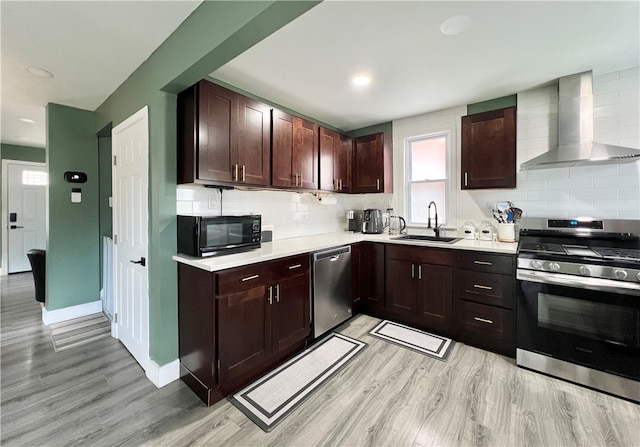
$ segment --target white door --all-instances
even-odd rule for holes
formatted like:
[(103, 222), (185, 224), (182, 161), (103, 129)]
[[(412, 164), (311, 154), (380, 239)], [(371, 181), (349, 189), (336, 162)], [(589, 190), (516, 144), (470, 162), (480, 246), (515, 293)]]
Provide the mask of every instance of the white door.
[(149, 359), (148, 255), (148, 111), (146, 106), (112, 130), (112, 152), (114, 159), (112, 174), (113, 201), (114, 267), (114, 305), (115, 321), (114, 336), (120, 339), (142, 367), (147, 370)]
[(17, 162), (8, 162), (7, 167), (7, 263), (7, 272), (12, 273), (30, 271), (31, 267), (26, 252), (31, 249), (46, 249), (46, 204), (47, 170), (44, 164), (28, 164)]

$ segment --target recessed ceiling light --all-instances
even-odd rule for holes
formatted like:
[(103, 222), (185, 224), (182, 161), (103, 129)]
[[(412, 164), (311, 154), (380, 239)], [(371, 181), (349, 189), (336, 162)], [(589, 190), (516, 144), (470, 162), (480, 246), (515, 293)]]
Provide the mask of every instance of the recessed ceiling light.
[(368, 85), (371, 81), (371, 77), (364, 75), (360, 75), (355, 77), (352, 79), (353, 84), (360, 86)]
[(472, 20), (469, 16), (465, 15), (457, 15), (449, 18), (442, 23), (440, 27), (441, 32), (446, 35), (456, 35), (467, 29), (471, 25)]
[(54, 77), (53, 73), (50, 72), (44, 69), (35, 67), (29, 67), (28, 66), (27, 71), (33, 75), (44, 79), (50, 79)]
[(36, 121), (32, 119), (24, 117), (21, 117), (17, 119), (22, 122), (32, 124), (36, 123)]

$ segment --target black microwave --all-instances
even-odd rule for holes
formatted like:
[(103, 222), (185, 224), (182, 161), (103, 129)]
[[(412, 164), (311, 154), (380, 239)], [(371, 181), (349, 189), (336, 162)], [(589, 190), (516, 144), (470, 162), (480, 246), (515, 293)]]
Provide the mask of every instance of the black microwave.
[(261, 244), (261, 215), (225, 216), (191, 216), (177, 215), (178, 253), (198, 257), (214, 256), (235, 253), (260, 248)]

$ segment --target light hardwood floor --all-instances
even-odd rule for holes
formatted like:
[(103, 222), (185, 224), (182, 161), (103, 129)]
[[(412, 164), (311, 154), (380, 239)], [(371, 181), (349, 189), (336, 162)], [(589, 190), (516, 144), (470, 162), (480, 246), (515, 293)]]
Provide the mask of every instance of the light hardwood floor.
[(623, 400), (516, 367), (513, 360), (457, 343), (447, 362), (432, 359), (366, 335), (379, 320), (360, 315), (339, 330), (346, 335), (365, 341), (369, 346), (345, 369), (320, 389), (270, 433), (264, 433), (226, 400), (207, 409), (180, 380), (157, 390), (146, 378), (142, 370), (119, 342), (109, 338), (78, 348), (55, 353), (46, 327), (42, 324), (39, 305), (34, 300), (31, 273), (2, 277), (1, 318), (1, 444), (5, 446), (72, 445), (106, 446), (127, 445), (318, 446), (469, 446), (473, 445), (506, 446), (605, 446), (640, 446), (640, 406)]

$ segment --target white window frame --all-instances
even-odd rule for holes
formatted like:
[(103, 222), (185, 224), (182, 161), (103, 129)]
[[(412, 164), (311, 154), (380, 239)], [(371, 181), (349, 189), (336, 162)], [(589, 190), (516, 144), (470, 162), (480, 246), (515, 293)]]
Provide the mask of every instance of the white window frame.
[[(407, 226), (424, 228), (426, 224), (419, 222), (411, 222), (411, 184), (416, 183), (428, 183), (429, 181), (422, 180), (418, 181), (411, 181), (411, 175), (412, 169), (410, 148), (412, 142), (432, 138), (446, 137), (445, 172), (446, 170), (445, 190), (446, 216), (439, 211), (439, 224), (449, 224), (451, 220), (453, 202), (451, 192), (451, 184), (454, 174), (451, 170), (451, 162), (452, 156), (451, 152), (452, 142), (452, 130), (445, 130), (436, 132), (408, 137), (404, 139), (404, 147), (405, 173), (403, 189), (404, 189), (404, 209), (406, 210), (407, 222)], [(428, 206), (428, 202), (424, 204), (425, 210)], [(432, 182), (439, 182), (443, 180), (439, 179)]]

